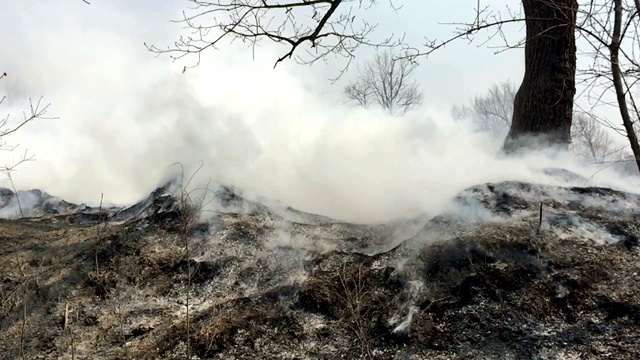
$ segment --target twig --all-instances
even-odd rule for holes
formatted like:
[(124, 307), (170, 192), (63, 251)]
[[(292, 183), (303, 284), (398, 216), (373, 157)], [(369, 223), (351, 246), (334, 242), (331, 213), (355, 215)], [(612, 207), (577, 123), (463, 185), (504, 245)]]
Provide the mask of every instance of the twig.
[(44, 262), (45, 256), (43, 256), (40, 261), (38, 268), (38, 272), (35, 275), (35, 283), (37, 288), (40, 288), (39, 277), (42, 272), (42, 267)]
[(543, 213), (543, 204), (541, 201), (539, 209), (539, 221), (538, 228), (540, 229), (542, 225)]
[(69, 303), (66, 303), (65, 308), (64, 319), (63, 330), (67, 330), (67, 329), (69, 322)]
[[(144, 43), (147, 49), (159, 55), (166, 54), (175, 61), (186, 56), (195, 56), (195, 64), (183, 67), (183, 72), (200, 64), (202, 53), (210, 49), (216, 49), (225, 40), (246, 42), (254, 48), (259, 41), (264, 40), (283, 45), (288, 49), (275, 60), (274, 67), (285, 60), (293, 58), (299, 63), (309, 65), (332, 56), (343, 58), (347, 62), (335, 80), (344, 73), (355, 56), (356, 50), (362, 45), (377, 48), (399, 46), (404, 40), (404, 36), (398, 39), (393, 34), (384, 40), (373, 42), (366, 39), (373, 33), (377, 26), (368, 22), (353, 12), (362, 6), (363, 1), (356, 2), (341, 0), (294, 0), (283, 3), (248, 0), (190, 0), (195, 5), (188, 11), (183, 11), (181, 19), (173, 21), (183, 24), (191, 33), (186, 36), (182, 36), (169, 47), (162, 48)], [(298, 55), (306, 44), (305, 55)], [(310, 23), (303, 21), (302, 17), (311, 19)], [(369, 4), (374, 5), (376, 0), (369, 0)]]
[(429, 299), (430, 303), (429, 304), (426, 308), (423, 309), (423, 311), (427, 311), (429, 309), (435, 304), (449, 299), (453, 297), (450, 295), (444, 297), (436, 299)]
[(75, 360), (75, 347), (74, 336), (71, 327), (69, 327), (68, 330), (70, 336), (71, 346), (71, 356), (72, 360)]
[[(94, 251), (95, 268), (96, 276), (96, 281), (99, 281), (99, 262), (98, 255), (100, 244), (101, 246), (102, 239), (100, 227), (100, 222), (99, 222), (96, 228), (97, 238), (96, 245)], [(101, 195), (99, 208), (98, 215), (98, 219), (100, 220), (102, 214), (103, 194), (102, 192)]]
[(21, 356), (23, 360), (26, 360), (24, 349), (25, 335), (26, 322), (27, 314), (27, 297), (28, 283), (26, 283), (24, 288), (23, 299), (23, 313), (21, 329), (20, 340), (20, 350)]

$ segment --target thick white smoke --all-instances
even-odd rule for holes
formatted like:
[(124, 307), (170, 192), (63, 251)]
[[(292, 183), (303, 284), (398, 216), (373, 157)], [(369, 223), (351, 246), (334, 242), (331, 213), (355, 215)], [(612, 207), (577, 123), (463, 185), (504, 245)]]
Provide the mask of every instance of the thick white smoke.
[[(192, 170), (201, 159), (205, 163), (196, 180), (201, 184), (210, 179), (278, 200), (296, 208), (351, 221), (370, 222), (440, 211), (457, 192), (473, 184), (511, 179), (543, 181), (538, 170), (545, 166), (577, 168), (571, 161), (536, 157), (520, 161), (494, 158), (502, 139), (488, 139), (472, 131), (470, 126), (452, 121), (448, 112), (449, 104), (440, 108), (426, 99), (426, 105), (402, 118), (391, 117), (382, 112), (351, 107), (341, 103), (338, 88), (327, 94), (326, 76), (314, 73), (313, 68), (291, 70), (291, 63), (271, 70), (276, 54), (265, 47), (255, 62), (245, 47), (227, 48), (223, 56), (208, 56), (201, 66), (181, 74), (181, 65), (155, 58), (142, 46), (142, 41), (156, 42), (175, 34), (158, 34), (156, 39), (143, 37), (150, 33), (139, 29), (149, 24), (106, 7), (94, 28), (84, 27), (97, 19), (73, 19), (60, 25), (46, 14), (56, 5), (43, 3), (26, 11), (16, 4), (14, 10), (24, 15), (18, 40), (0, 48), (0, 58), (11, 60), (5, 65), (10, 75), (0, 88), (9, 95), (11, 110), (25, 106), (24, 97), (44, 94), (52, 104), (50, 114), (61, 118), (34, 123), (9, 141), (17, 141), (37, 154), (37, 162), (24, 164), (14, 176), (18, 189), (38, 188), (72, 202), (95, 204), (103, 192), (107, 202), (126, 204), (140, 199), (167, 178), (172, 163), (180, 161)], [(48, 33), (29, 29), (31, 25), (45, 22), (56, 29)], [(606, 171), (597, 175), (596, 180), (608, 178)], [(588, 169), (577, 169), (584, 175), (590, 175)], [(108, 30), (118, 26), (119, 32)]]

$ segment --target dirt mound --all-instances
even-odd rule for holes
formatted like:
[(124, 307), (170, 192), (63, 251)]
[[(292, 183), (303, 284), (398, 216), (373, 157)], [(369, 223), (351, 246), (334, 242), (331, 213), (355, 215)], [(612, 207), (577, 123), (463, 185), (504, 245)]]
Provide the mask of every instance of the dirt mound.
[(640, 358), (637, 333), (640, 329), (640, 265), (638, 243), (638, 196), (601, 188), (565, 188), (508, 182), (474, 187), (460, 194), (452, 210), (415, 227), (416, 220), (376, 225), (349, 224), (288, 208), (248, 201), (228, 187), (220, 198), (221, 209), (189, 232), (189, 257), (185, 251), (185, 237), (178, 232), (179, 208), (167, 189), (155, 191), (146, 203), (109, 217), (113, 222), (79, 222), (68, 216), (0, 221), (0, 279), (0, 357), (43, 359), (65, 358), (116, 359), (129, 358), (160, 359), (184, 358), (188, 350), (193, 359), (278, 359), (374, 358), (379, 359), (483, 359)]

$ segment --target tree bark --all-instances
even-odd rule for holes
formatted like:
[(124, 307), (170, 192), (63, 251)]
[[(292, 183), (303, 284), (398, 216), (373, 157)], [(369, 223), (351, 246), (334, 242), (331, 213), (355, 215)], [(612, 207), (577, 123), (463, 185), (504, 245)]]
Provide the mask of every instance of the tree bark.
[[(611, 44), (609, 47), (613, 82), (619, 109), (623, 122), (638, 169), (640, 170), (640, 145), (634, 127), (627, 104), (626, 91), (623, 81), (623, 75), (620, 68), (619, 61), (619, 52), (621, 39), (622, 23), (622, 0), (614, 0), (614, 26)], [(640, 4), (636, 1), (636, 5), (640, 11)]]
[(503, 146), (504, 153), (508, 154), (519, 153), (524, 151), (554, 147), (567, 150), (569, 145), (575, 90), (576, 56), (575, 27), (578, 5), (577, 0), (522, 0), (526, 22), (525, 65), (525, 74), (521, 85), (515, 96), (512, 124)]

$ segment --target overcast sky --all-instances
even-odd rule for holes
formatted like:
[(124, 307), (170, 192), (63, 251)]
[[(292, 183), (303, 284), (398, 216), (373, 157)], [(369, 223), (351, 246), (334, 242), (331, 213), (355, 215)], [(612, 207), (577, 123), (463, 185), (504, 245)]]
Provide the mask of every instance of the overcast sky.
[[(155, 57), (142, 43), (169, 46), (182, 32), (180, 25), (168, 21), (178, 18), (188, 2), (181, 0), (93, 0), (89, 6), (78, 0), (1, 0), (0, 33), (4, 34), (0, 52), (0, 70), (10, 74), (0, 84), (7, 98), (3, 108), (15, 118), (26, 105), (25, 98), (43, 96), (52, 103), (49, 114), (60, 118), (32, 124), (11, 140), (35, 152), (38, 161), (25, 165), (15, 176), (19, 188), (37, 187), (75, 202), (95, 202), (103, 191), (108, 200), (118, 203), (135, 201), (161, 182), (171, 162), (182, 161), (191, 164), (203, 159), (208, 174), (221, 181), (230, 182), (307, 209), (350, 219), (380, 219), (432, 209), (408, 187), (419, 188), (422, 194), (442, 193), (435, 203), (442, 205), (447, 198), (475, 182), (504, 178), (504, 163), (492, 163), (497, 142), (472, 136), (452, 125), (449, 108), (487, 90), (493, 83), (510, 79), (518, 85), (523, 73), (523, 51), (514, 49), (495, 56), (494, 50), (460, 41), (436, 53), (421, 64), (417, 76), (425, 95), (425, 106), (403, 120), (377, 113), (336, 104), (345, 82), (332, 85), (327, 79), (336, 75), (341, 65), (332, 62), (307, 68), (288, 61), (274, 70), (271, 65), (283, 50), (268, 46), (259, 47), (255, 61), (250, 50), (240, 44), (205, 53), (201, 66), (181, 74), (182, 66), (192, 64), (194, 59), (173, 63), (166, 57)], [(425, 37), (444, 38), (451, 35), (454, 27), (438, 23), (472, 20), (475, 0), (419, 0), (395, 2), (404, 7), (396, 14), (383, 1), (365, 14), (370, 22), (380, 24), (376, 37), (407, 32), (407, 42), (419, 47)], [(513, 167), (509, 177), (527, 177), (530, 169)], [(520, 24), (509, 29), (514, 40), (522, 34)], [(367, 60), (372, 51), (363, 49), (358, 60)], [(511, 1), (491, 1), (498, 9)], [(436, 171), (443, 180), (433, 181)], [(473, 146), (485, 144), (482, 152)], [(442, 186), (456, 184), (442, 192)]]

